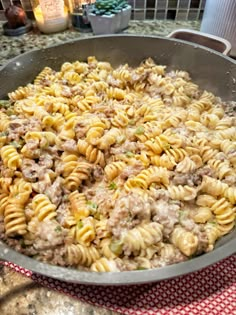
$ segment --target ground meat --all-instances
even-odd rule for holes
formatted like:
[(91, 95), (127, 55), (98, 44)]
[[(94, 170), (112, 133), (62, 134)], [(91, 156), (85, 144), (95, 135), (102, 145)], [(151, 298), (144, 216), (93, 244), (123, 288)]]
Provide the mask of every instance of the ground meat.
[(39, 254), (38, 250), (37, 250), (32, 246), (34, 245), (25, 246), (25, 245), (21, 248), (20, 252), (25, 255), (33, 257), (31, 256), (37, 256)]
[(151, 207), (153, 206), (154, 200), (150, 197), (143, 196), (132, 192), (128, 195), (129, 210), (132, 216), (132, 218), (137, 218), (141, 220), (139, 221), (145, 220), (149, 221), (151, 216)]
[(125, 167), (123, 171), (121, 172), (120, 177), (121, 179), (125, 180), (129, 177), (134, 176), (140, 173), (144, 168), (143, 164), (141, 162), (137, 162), (133, 165), (132, 165)]
[(197, 234), (198, 240), (198, 247), (196, 253), (195, 253), (196, 255), (201, 254), (204, 252), (206, 252), (209, 245), (209, 241), (207, 235), (202, 226), (198, 226), (197, 230), (195, 227), (194, 232), (196, 236)]
[(67, 231), (61, 227), (57, 221), (53, 220), (44, 220), (38, 224), (36, 233), (35, 234), (36, 238), (34, 241), (34, 248), (39, 251), (50, 249), (51, 249), (59, 245), (65, 244), (64, 243), (65, 237), (67, 233)]
[(91, 112), (100, 112), (105, 113), (103, 114), (107, 117), (106, 118), (114, 117), (115, 109), (113, 105), (111, 103), (111, 106), (104, 105), (103, 103), (98, 103), (100, 104), (94, 104), (91, 109)]
[(76, 141), (72, 139), (65, 141), (62, 146), (62, 149), (65, 151), (71, 152), (72, 153), (77, 152), (77, 148)]
[(203, 177), (205, 175), (212, 177), (214, 177), (213, 175), (214, 171), (208, 166), (204, 166), (203, 168), (200, 168), (195, 171), (195, 174), (200, 176)]
[(191, 132), (189, 129), (188, 130), (184, 124), (180, 124), (182, 125), (175, 128), (173, 128), (173, 132), (176, 134), (182, 135), (181, 136), (181, 137), (183, 140), (183, 146), (189, 144), (190, 144), (189, 141), (189, 136)]
[(46, 167), (44, 168), (51, 169), (53, 166), (53, 157), (49, 154), (45, 153), (41, 155), (40, 154), (38, 165), (41, 166)]
[(221, 106), (222, 104), (225, 111), (225, 114), (229, 116), (235, 117), (236, 109), (236, 102), (234, 101), (229, 101), (231, 102), (223, 103), (221, 101)]
[(44, 166), (41, 166), (35, 162), (36, 161), (30, 159), (24, 158), (22, 164), (22, 172), (23, 176), (27, 181), (31, 182), (35, 182), (37, 179), (41, 180), (44, 178), (46, 169)]
[(115, 79), (112, 75), (108, 75), (107, 79), (107, 83), (111, 86), (114, 87), (118, 87), (118, 88), (122, 86), (122, 81), (118, 79)]
[(214, 156), (214, 160), (215, 159), (223, 161), (227, 159), (227, 157), (223, 152), (219, 152)]
[(51, 201), (51, 202), (57, 206), (60, 204), (63, 197), (63, 187), (62, 189), (63, 181), (64, 181), (62, 177), (57, 177), (53, 184), (49, 186), (46, 192), (47, 195)]
[(63, 226), (66, 218), (67, 218), (69, 214), (70, 214), (69, 209), (68, 203), (64, 202), (62, 202), (57, 209), (57, 215), (56, 219), (59, 223), (59, 224)]
[(32, 203), (30, 203), (26, 205), (25, 208), (24, 213), (25, 211), (26, 221), (28, 222), (34, 217), (35, 213), (33, 209), (32, 208)]
[(193, 187), (191, 186), (196, 186), (200, 185), (202, 180), (202, 176), (196, 172), (197, 173), (181, 174), (175, 174), (173, 178), (172, 183), (175, 185), (187, 185)]
[(90, 200), (96, 195), (96, 191), (93, 189), (86, 189), (88, 190), (84, 191), (84, 193), (87, 199)]
[(187, 204), (187, 211), (183, 211), (179, 217), (179, 221), (182, 226), (188, 231), (194, 233), (198, 238), (198, 246), (196, 254), (199, 254), (205, 251), (206, 251), (208, 244), (208, 239), (206, 234), (202, 225), (198, 224), (197, 225), (191, 217), (191, 211), (189, 211), (191, 208), (191, 204), (189, 210)]
[(51, 180), (47, 173), (45, 173), (43, 178), (32, 184), (32, 187), (35, 192), (42, 194), (46, 193), (49, 188), (51, 185)]
[(151, 70), (146, 70), (143, 72), (139, 73), (135, 71), (132, 71), (131, 74), (131, 78), (130, 83), (133, 84), (137, 83), (138, 82), (140, 83), (146, 80), (147, 80), (147, 79), (151, 73)]
[(63, 96), (69, 98), (73, 95), (72, 94), (70, 87), (64, 86), (63, 85), (63, 89), (61, 91), (61, 96)]
[(102, 180), (103, 176), (104, 176), (104, 171), (102, 167), (98, 165), (94, 165), (92, 172), (92, 177), (97, 181)]
[(172, 264), (180, 262), (186, 261), (188, 258), (180, 252), (180, 250), (171, 244), (163, 244), (163, 247), (160, 252), (160, 256), (158, 256), (152, 259), (151, 262), (152, 268), (157, 268)]
[(33, 131), (40, 131), (41, 129), (40, 123), (38, 119), (33, 117), (32, 118), (26, 119), (21, 119), (17, 118), (12, 121), (9, 126), (8, 133), (8, 137), (9, 141), (19, 141), (21, 137), (25, 135), (28, 130)]
[(145, 220), (150, 220), (151, 214), (151, 207), (154, 201), (151, 197), (147, 197), (140, 195), (134, 192), (130, 192), (128, 195), (121, 198), (117, 200), (112, 211), (108, 220), (108, 227), (112, 232), (114, 236), (119, 238), (124, 230), (131, 229)]
[(207, 175), (211, 177), (214, 177), (214, 172), (210, 167), (206, 166), (202, 167), (204, 168), (200, 168), (194, 171), (194, 173), (182, 174), (183, 173), (179, 174), (174, 173), (174, 177), (172, 179), (172, 183), (175, 185), (187, 185), (192, 187), (194, 186), (198, 186), (200, 185), (202, 181), (202, 177), (205, 175)]
[(122, 258), (124, 259), (116, 258), (115, 261), (117, 266), (120, 271), (128, 271), (137, 270), (138, 264), (138, 263), (134, 261), (134, 260), (127, 257)]
[(0, 171), (3, 178), (9, 178), (9, 179), (13, 177), (14, 175), (14, 170), (12, 170), (3, 165), (3, 163), (4, 162), (0, 161)]
[(187, 184), (189, 180), (189, 174), (175, 174), (172, 180), (172, 183), (175, 185), (187, 185)]
[(139, 144), (136, 142), (129, 141), (125, 141), (122, 145), (120, 145), (117, 147), (113, 147), (110, 149), (110, 153), (115, 155), (120, 154), (126, 153), (128, 152), (135, 153), (139, 151)]
[[(81, 122), (77, 123), (74, 129), (76, 136), (77, 139), (81, 139), (81, 138), (85, 137), (88, 130), (88, 126), (89, 128), (88, 124), (84, 121), (85, 122)], [(68, 141), (70, 141), (69, 139)]]
[(41, 151), (39, 147), (39, 142), (35, 140), (31, 140), (31, 138), (24, 146), (23, 148), (24, 152), (24, 156), (30, 159), (38, 159), (40, 157)]
[(232, 175), (230, 176), (226, 176), (223, 180), (223, 182), (229, 185), (230, 186), (235, 184), (236, 182), (236, 175)]
[(97, 211), (105, 217), (106, 216), (108, 216), (112, 209), (113, 209), (115, 201), (114, 200), (112, 197), (112, 191), (107, 191), (102, 185), (100, 186), (98, 185), (97, 187), (89, 188), (85, 189), (83, 192), (85, 195), (87, 200), (95, 204), (97, 208)]
[(41, 262), (49, 263), (53, 265), (66, 266), (65, 253), (66, 255), (66, 248), (63, 246), (57, 246), (56, 248), (44, 250), (41, 252), (40, 253), (40, 257), (39, 255), (38, 260), (43, 261)]
[(163, 225), (164, 229), (163, 228), (163, 233), (164, 237), (169, 238), (169, 236), (172, 232), (174, 228), (174, 225), (178, 222), (178, 218), (179, 214), (178, 212), (180, 208), (180, 203), (176, 202), (175, 203), (168, 201), (170, 202), (160, 199), (153, 204), (152, 209), (152, 216), (153, 216), (152, 220), (159, 223)]
[(182, 78), (187, 81), (190, 81), (191, 80), (188, 72), (184, 71), (175, 71), (173, 70), (171, 71), (167, 73), (166, 72), (166, 76), (174, 79), (177, 78)]
[(158, 199), (162, 199), (164, 201), (168, 201), (169, 199), (169, 194), (167, 190), (163, 189), (156, 189), (152, 187), (150, 189), (150, 195), (154, 200), (155, 201), (160, 200)]

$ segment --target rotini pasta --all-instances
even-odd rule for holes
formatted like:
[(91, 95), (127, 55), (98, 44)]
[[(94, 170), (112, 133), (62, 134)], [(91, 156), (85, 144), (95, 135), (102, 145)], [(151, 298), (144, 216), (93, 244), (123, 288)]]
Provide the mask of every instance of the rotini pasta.
[(135, 68), (127, 64), (114, 68), (109, 62), (97, 60), (93, 55), (86, 61), (65, 62), (58, 72), (49, 67), (44, 67), (33, 82), (8, 94), (9, 100), (0, 102), (0, 229), (4, 242), (26, 254), (44, 262), (95, 272), (107, 272), (155, 268), (187, 260), (196, 255), (213, 250), (218, 239), (232, 230), (235, 225), (236, 183), (236, 144), (235, 119), (228, 106), (210, 92), (201, 90), (185, 71), (170, 71), (165, 66), (157, 65), (150, 57)]

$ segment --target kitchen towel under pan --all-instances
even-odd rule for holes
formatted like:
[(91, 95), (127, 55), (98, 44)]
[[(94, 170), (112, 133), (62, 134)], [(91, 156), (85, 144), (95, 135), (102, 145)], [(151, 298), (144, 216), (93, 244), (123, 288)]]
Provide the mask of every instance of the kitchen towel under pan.
[(94, 305), (106, 308), (126, 315), (199, 315), (231, 315), (236, 314), (236, 255), (233, 255), (215, 264), (196, 272), (179, 277), (150, 284), (146, 284), (126, 286), (103, 286), (85, 285), (69, 283), (57, 280), (36, 274), (17, 265), (9, 262), (3, 263), (8, 267), (30, 278), (41, 285), (68, 295)]

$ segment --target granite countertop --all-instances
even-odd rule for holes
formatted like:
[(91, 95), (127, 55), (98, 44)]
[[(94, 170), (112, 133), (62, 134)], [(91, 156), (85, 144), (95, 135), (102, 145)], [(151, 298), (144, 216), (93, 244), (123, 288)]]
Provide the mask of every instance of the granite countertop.
[[(48, 35), (43, 35), (35, 28), (30, 32), (24, 35), (16, 37), (8, 37), (3, 35), (2, 28), (2, 24), (0, 21), (0, 66), (5, 64), (9, 59), (27, 51), (37, 48), (45, 48), (45, 47), (57, 44), (64, 43), (65, 41), (93, 36), (92, 33), (81, 33), (75, 30), (70, 29), (66, 31), (60, 33)], [(200, 26), (200, 21), (176, 21), (168, 20), (166, 21), (162, 20), (156, 21), (148, 20), (144, 21), (130, 21), (128, 29), (124, 31), (124, 33), (131, 34), (140, 34), (153, 35), (166, 36), (172, 31), (179, 28), (186, 28), (190, 29), (199, 30)]]
[[(0, 265), (0, 315), (7, 315), (69, 315), (78, 314), (82, 315), (86, 314), (101, 315), (115, 315), (117, 313), (90, 305), (57, 292), (50, 290), (15, 272), (7, 268)], [(51, 45), (62, 43), (68, 40), (84, 37), (92, 36), (92, 33), (80, 33), (71, 29), (61, 33), (49, 35), (42, 35), (35, 29), (29, 33), (18, 37), (5, 37), (0, 30), (0, 67), (5, 64), (10, 59), (24, 52), (37, 48), (44, 48)], [(129, 28), (124, 32), (131, 34), (141, 34), (165, 36), (175, 29), (180, 28), (186, 28), (198, 30), (200, 25), (199, 21), (153, 21), (131, 21)], [(0, 29), (2, 29), (2, 24), (0, 21)]]

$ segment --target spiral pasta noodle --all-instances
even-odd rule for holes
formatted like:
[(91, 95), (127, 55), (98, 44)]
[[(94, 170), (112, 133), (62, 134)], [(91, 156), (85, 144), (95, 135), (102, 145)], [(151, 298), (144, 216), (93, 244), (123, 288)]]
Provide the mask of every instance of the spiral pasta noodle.
[(56, 206), (50, 202), (49, 198), (46, 195), (42, 194), (37, 194), (32, 200), (32, 207), (34, 211), (36, 216), (37, 216), (39, 221), (41, 221), (47, 219), (53, 219), (56, 215)]
[(1, 148), (0, 153), (2, 160), (4, 164), (5, 165), (11, 169), (16, 170), (16, 169), (21, 167), (22, 161), (20, 156), (15, 148), (11, 145), (6, 145)]

